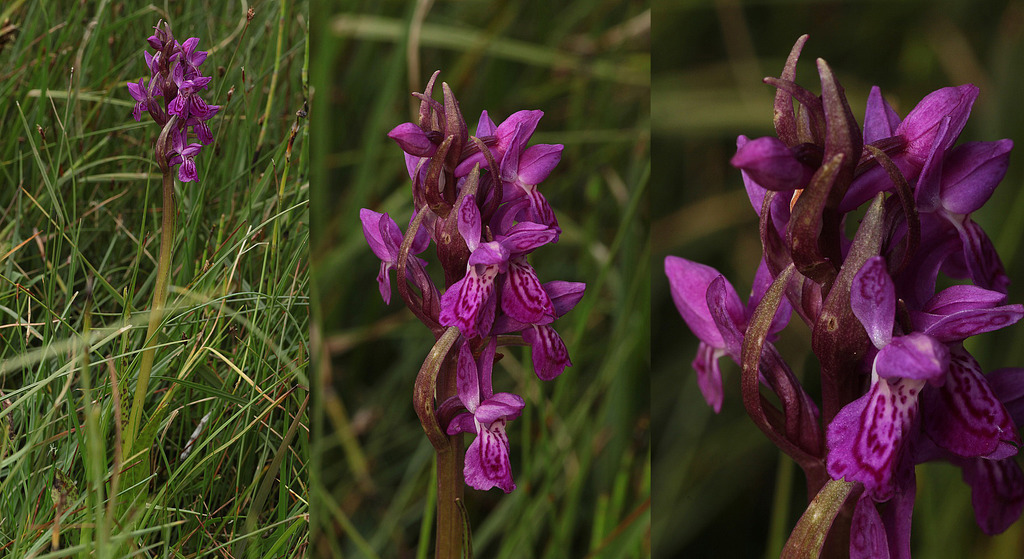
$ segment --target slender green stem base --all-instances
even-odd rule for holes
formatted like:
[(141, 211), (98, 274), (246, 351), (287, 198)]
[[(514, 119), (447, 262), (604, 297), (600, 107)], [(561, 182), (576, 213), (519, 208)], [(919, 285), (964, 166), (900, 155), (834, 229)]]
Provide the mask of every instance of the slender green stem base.
[(124, 439), (124, 456), (130, 456), (137, 434), (155, 356), (157, 341), (157, 332), (163, 319), (163, 313), (166, 302), (172, 255), (171, 251), (174, 237), (175, 219), (175, 210), (173, 198), (173, 177), (169, 168), (163, 171), (163, 182), (162, 221), (159, 257), (153, 299), (146, 336), (146, 345), (141, 356), (141, 361), (138, 378)]
[(462, 556), (463, 540), (463, 517), (457, 502), (463, 499), (464, 490), (463, 469), (464, 454), (461, 434), (450, 436), (448, 448), (437, 451), (437, 486), (438, 492), (436, 526), (435, 559), (458, 559)]

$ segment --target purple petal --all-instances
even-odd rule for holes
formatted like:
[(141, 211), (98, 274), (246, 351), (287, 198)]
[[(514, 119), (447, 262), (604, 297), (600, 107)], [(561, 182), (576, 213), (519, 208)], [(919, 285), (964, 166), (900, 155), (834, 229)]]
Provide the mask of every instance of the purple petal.
[(998, 460), (1014, 455), (1022, 442), (1011, 418), (986, 381), (977, 362), (966, 350), (955, 348), (951, 352), (949, 371), (945, 384), (940, 387), (933, 387), (922, 394), (922, 404), (928, 410), (922, 417), (924, 430), (937, 445), (960, 456), (969, 457), (984, 457)]
[(532, 360), (536, 374), (542, 380), (551, 380), (561, 375), (565, 368), (572, 365), (565, 344), (554, 329), (546, 325), (536, 325), (522, 331), (523, 338), (531, 347)]
[(583, 296), (586, 288), (586, 284), (581, 282), (556, 281), (544, 283), (543, 288), (547, 293), (552, 302), (556, 316), (562, 316), (574, 308)]
[(966, 214), (977, 210), (988, 200), (996, 187), (1005, 175), (1009, 160), (1009, 153), (1013, 146), (1012, 140), (1006, 139), (994, 142), (977, 142), (961, 145), (951, 151), (945, 160), (941, 190), (942, 205), (945, 209), (956, 214)]
[(535, 271), (526, 261), (525, 257), (512, 259), (509, 265), (507, 277), (502, 290), (501, 306), (503, 311), (515, 320), (529, 324), (545, 324), (555, 320), (555, 310), (550, 299), (540, 283)]
[(868, 259), (853, 278), (851, 288), (851, 308), (854, 314), (863, 325), (876, 348), (883, 348), (891, 339), (895, 313), (896, 301), (894, 285), (887, 271), (884, 257), (875, 256)]
[(529, 201), (528, 209), (525, 213), (525, 220), (532, 221), (549, 227), (554, 234), (554, 236), (550, 242), (557, 242), (560, 229), (557, 224), (557, 220), (546, 199), (536, 187), (525, 188), (526, 197)]
[(1013, 324), (1020, 320), (1024, 313), (1024, 306), (1017, 304), (997, 307), (990, 309), (977, 309), (960, 311), (935, 319), (921, 313), (915, 314), (915, 321), (927, 326), (923, 332), (945, 343), (958, 342), (980, 333), (994, 331)]
[(492, 241), (479, 244), (470, 255), (468, 262), (469, 266), (496, 266), (501, 272), (507, 264), (509, 257), (509, 253), (502, 244), (496, 241)]
[(198, 175), (194, 160), (192, 157), (184, 157), (179, 168), (178, 178), (182, 182), (198, 182)]
[(972, 280), (981, 287), (1006, 293), (1009, 281), (1002, 263), (989, 237), (980, 226), (969, 218), (965, 218), (958, 229), (963, 247), (963, 255)]
[(525, 404), (524, 400), (520, 396), (510, 393), (498, 393), (489, 398), (481, 403), (475, 414), (477, 420), (482, 424), (489, 424), (499, 419), (504, 419), (508, 421), (518, 418)]
[(876, 500), (883, 501), (891, 497), (895, 490), (894, 475), (903, 457), (904, 440), (913, 424), (918, 408), (918, 394), (926, 382), (917, 380), (903, 379), (893, 382), (881, 378), (873, 384), (869, 392), (842, 408), (828, 427), (826, 439), (829, 451), (827, 457), (827, 471), (832, 478), (863, 483), (868, 493)]
[(188, 116), (187, 109), (188, 105), (186, 101), (186, 96), (179, 94), (169, 103), (167, 109), (169, 114), (178, 116), (181, 118), (187, 118)]
[(979, 459), (969, 460), (963, 467), (962, 473), (964, 481), (972, 487), (972, 502), (977, 523), (986, 534), (993, 535), (1002, 533), (1019, 518), (1024, 507), (1024, 475), (1019, 464), (1012, 458), (1001, 460)]
[(506, 248), (513, 255), (524, 254), (551, 242), (557, 237), (557, 232), (548, 226), (543, 224), (526, 221), (522, 221), (513, 226), (505, 237), (500, 240), (501, 245)]
[[(955, 87), (946, 87), (931, 93), (921, 100), (897, 128), (896, 133), (904, 136), (908, 142), (906, 150), (909, 157), (923, 163), (936, 141), (943, 143), (941, 149), (946, 149), (953, 144), (963, 128), (978, 94), (978, 88), (970, 84)], [(950, 121), (948, 133), (942, 138), (938, 138), (940, 123), (945, 117), (949, 117)]]
[(917, 332), (911, 332), (910, 334), (893, 338), (890, 343), (881, 348), (873, 363), (873, 370), (879, 377), (891, 379), (906, 378), (941, 383), (945, 377), (950, 360), (949, 349), (933, 337)]
[(493, 121), (489, 118), (488, 111), (483, 110), (479, 119), (475, 133), (476, 138), (482, 138), (486, 136), (492, 136), (495, 134), (496, 126)]
[(890, 556), (894, 559), (911, 559), (911, 552), (910, 545), (914, 502), (916, 497), (916, 481), (914, 468), (910, 461), (905, 460), (901, 462), (896, 473), (896, 490), (894, 496), (880, 512), (882, 523), (886, 530)]
[(132, 98), (140, 102), (146, 101), (148, 97), (148, 92), (145, 86), (142, 78), (140, 78), (138, 83), (132, 82), (127, 83)]
[(471, 251), (475, 251), (479, 244), (481, 232), (481, 216), (475, 200), (475, 195), (466, 195), (458, 210), (457, 221), (457, 226), (460, 234), (466, 242), (467, 248)]
[[(497, 139), (499, 152), (494, 154), (496, 158), (502, 158), (509, 147), (517, 136), (521, 137), (523, 144), (531, 137), (544, 113), (539, 110), (521, 110), (511, 115), (495, 129), (494, 134)], [(518, 134), (516, 128), (519, 128)]]
[(380, 265), (377, 281), (379, 285), (379, 291), (386, 305), (390, 304), (391, 293), (390, 278), (389, 271), (391, 267), (389, 263), (382, 261)]
[(378, 258), (385, 262), (390, 262), (394, 260), (389, 252), (381, 234), (380, 222), (384, 219), (391, 220), (386, 214), (382, 214), (365, 208), (360, 210), (360, 217), (362, 224), (364, 235), (371, 249)]
[(478, 435), (466, 450), (464, 476), (467, 484), (478, 490), (488, 490), (493, 487), (499, 487), (507, 494), (516, 488), (512, 478), (509, 457), (509, 442), (504, 430), (505, 421), (499, 420), (487, 427), (478, 425)]
[(738, 360), (742, 351), (743, 335), (739, 328), (746, 322), (730, 314), (730, 298), (736, 296), (732, 287), (723, 275), (718, 275), (707, 288), (706, 298), (709, 311), (719, 332), (722, 336), (724, 349), (734, 360)]
[[(715, 348), (724, 348), (724, 340), (714, 321), (707, 303), (707, 290), (713, 280), (721, 274), (711, 267), (674, 256), (668, 256), (665, 260), (665, 272), (669, 280), (671, 293), (676, 306), (685, 322), (700, 340)], [(727, 300), (727, 304), (737, 310), (729, 313), (733, 316), (743, 317), (742, 305), (734, 290)]]
[(469, 342), (463, 342), (460, 348), (457, 363), (457, 390), (459, 398), (468, 411), (475, 414), (480, 404), (480, 391), (479, 374), (476, 361), (473, 356)]
[[(915, 189), (915, 200), (918, 206), (918, 211), (922, 213), (933, 212), (941, 206), (940, 194), (942, 173), (944, 166), (946, 152), (944, 143), (938, 139), (931, 144), (931, 150), (927, 154), (924, 164), (918, 177)], [(950, 123), (950, 117), (943, 117), (940, 122), (935, 133), (936, 137), (940, 139), (948, 135)]]
[(868, 495), (863, 494), (858, 501), (855, 508), (850, 529), (850, 559), (890, 559), (886, 531), (874, 502)]
[(815, 170), (801, 163), (785, 143), (774, 137), (763, 137), (746, 142), (737, 152), (730, 161), (733, 166), (742, 169), (758, 184), (767, 190), (790, 191), (806, 187)]
[(388, 133), (388, 137), (396, 141), (404, 152), (411, 155), (421, 157), (427, 157), (431, 156), (436, 152), (437, 146), (429, 140), (425, 132), (418, 126), (412, 123), (407, 122), (399, 125), (394, 128)]
[(720, 413), (724, 397), (721, 374), (717, 359), (726, 353), (724, 349), (716, 348), (702, 341), (698, 345), (698, 350), (692, 365), (697, 375), (698, 386), (708, 405), (712, 407), (715, 413)]
[(213, 141), (213, 137), (208, 125), (204, 122), (198, 121), (193, 125), (193, 129), (199, 141), (203, 145), (208, 145)]
[(931, 298), (924, 306), (923, 310), (928, 313), (940, 315), (946, 315), (965, 310), (969, 310), (994, 307), (1006, 299), (1006, 294), (995, 291), (989, 290), (973, 285), (954, 285), (940, 292)]
[(883, 97), (878, 86), (873, 86), (869, 94), (864, 121), (864, 144), (870, 143), (894, 136), (896, 130), (900, 123), (900, 119), (898, 115)]
[(545, 144), (540, 144), (529, 147), (520, 156), (518, 178), (524, 185), (536, 185), (546, 179), (554, 168), (559, 163), (564, 146), (560, 144), (551, 145)]

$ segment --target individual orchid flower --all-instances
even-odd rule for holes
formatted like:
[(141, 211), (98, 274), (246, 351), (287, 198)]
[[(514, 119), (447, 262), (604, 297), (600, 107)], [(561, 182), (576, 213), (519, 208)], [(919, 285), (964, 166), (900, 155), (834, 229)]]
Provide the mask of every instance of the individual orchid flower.
[(557, 221), (547, 201), (537, 188), (538, 184), (545, 180), (560, 160), (563, 148), (562, 144), (538, 144), (525, 148), (529, 135), (522, 124), (517, 124), (511, 141), (501, 159), (499, 176), (504, 185), (503, 191), (505, 200), (512, 200), (523, 196), (528, 201), (519, 216), (521, 220), (539, 223), (560, 232)]
[[(697, 373), (698, 385), (708, 404), (718, 413), (723, 401), (722, 381), (718, 361), (721, 356), (727, 355), (739, 364), (742, 342), (742, 333), (745, 329), (750, 315), (768, 287), (764, 279), (766, 272), (763, 260), (759, 267), (758, 276), (751, 297), (752, 305), (745, 308), (731, 284), (715, 269), (680, 257), (670, 256), (665, 259), (665, 272), (669, 280), (673, 300), (684, 320), (700, 341), (697, 355), (692, 364)], [(773, 320), (770, 332), (775, 333), (784, 328), (789, 319), (791, 308), (787, 302), (783, 301)]]
[[(495, 335), (514, 333), (521, 333), (525, 342), (531, 346), (531, 359), (538, 378), (547, 381), (558, 377), (568, 367), (573, 365), (564, 342), (556, 330), (548, 324), (531, 324), (520, 322), (503, 313), (495, 321), (490, 334)], [(561, 317), (574, 307), (582, 297), (587, 286), (581, 282), (553, 281), (545, 283), (542, 287), (551, 302), (556, 317)]]
[[(380, 268), (377, 279), (381, 296), (386, 304), (390, 304), (391, 288), (389, 271), (393, 268), (397, 267), (403, 236), (396, 222), (386, 213), (380, 213), (367, 209), (361, 209), (360, 214), (364, 235), (373, 252), (381, 261)], [(424, 229), (420, 228), (417, 232), (410, 249), (409, 267), (407, 269), (407, 276), (414, 277), (418, 268), (420, 274), (427, 262), (414, 256), (424, 251), (429, 244), (429, 237)]]
[(464, 197), (458, 216), (458, 227), (470, 251), (466, 275), (447, 290), (442, 297), (440, 320), (444, 326), (457, 326), (465, 335), (485, 337), (492, 326), (497, 306), (497, 285), (499, 275), (504, 275), (500, 308), (511, 317), (521, 322), (538, 324), (549, 323), (554, 319), (554, 308), (531, 266), (525, 261), (525, 255), (537, 248), (552, 241), (557, 233), (550, 228), (532, 222), (519, 222), (502, 235), (496, 235), (495, 240), (483, 242), (481, 238), (481, 219), (474, 194)]
[(141, 112), (149, 110), (149, 103), (153, 101), (148, 88), (143, 82), (143, 78), (140, 78), (137, 84), (132, 82), (127, 83), (131, 96), (137, 101), (132, 112), (133, 118), (137, 121), (141, 122)]
[[(494, 159), (500, 165), (508, 151), (519, 138), (525, 138), (522, 143), (527, 142), (536, 129), (544, 113), (539, 110), (522, 110), (514, 113), (504, 120), (501, 124), (496, 126), (489, 116), (487, 111), (483, 111), (477, 125), (476, 136), (485, 142), (490, 150)], [(461, 161), (455, 170), (455, 176), (460, 177), (468, 175), (474, 165), (480, 164), (482, 170), (488, 168), (488, 161), (483, 153), (475, 151)]]
[(174, 135), (174, 154), (170, 161), (171, 166), (180, 164), (179, 171), (179, 180), (183, 182), (198, 182), (198, 173), (195, 165), (194, 158), (201, 150), (202, 145), (197, 143), (184, 144), (186, 135), (183, 131), (183, 133)]
[(508, 494), (516, 488), (512, 476), (509, 455), (509, 441), (505, 431), (506, 424), (520, 415), (525, 403), (520, 396), (508, 393), (493, 393), (491, 378), (497, 341), (493, 337), (484, 347), (478, 359), (474, 359), (469, 342), (463, 342), (459, 351), (457, 385), (459, 398), (468, 412), (455, 417), (447, 428), (448, 434), (475, 433), (476, 437), (466, 450), (464, 472), (465, 482), (476, 489), (485, 491), (497, 486)]
[[(970, 84), (960, 86), (943, 88), (928, 95), (901, 121), (882, 96), (879, 88), (873, 88), (869, 97), (865, 118), (864, 143), (879, 143), (886, 139), (892, 146), (890, 156), (893, 162), (908, 181), (914, 182), (930, 158), (944, 158), (962, 131), (978, 93), (978, 88)], [(852, 182), (840, 207), (841, 211), (848, 212), (859, 206), (881, 191), (891, 190), (892, 182), (884, 168), (876, 165), (867, 170)]]
[[(984, 204), (1005, 175), (1013, 143), (1010, 139), (994, 142), (975, 142), (965, 144), (951, 150), (943, 157), (932, 156), (926, 163), (919, 178), (915, 194), (922, 221), (934, 220), (938, 222), (932, 229), (948, 228), (955, 231), (960, 240), (959, 246), (950, 246), (950, 261), (942, 268), (955, 277), (969, 277), (979, 286), (1005, 293), (1009, 282), (1001, 262), (987, 234), (969, 216)], [(959, 272), (949, 264), (961, 262), (966, 270)]]
[(861, 482), (877, 501), (888, 500), (895, 490), (893, 476), (908, 457), (907, 444), (918, 424), (917, 417), (921, 405), (930, 411), (921, 418), (920, 427), (937, 445), (959, 456), (981, 456), (992, 459), (1003, 459), (1017, 451), (1007, 440), (1020, 442), (1008, 414), (993, 394), (974, 359), (958, 345), (946, 346), (970, 336), (1014, 322), (1024, 315), (1024, 308), (993, 308), (992, 299), (974, 290), (958, 289), (940, 294), (928, 309), (937, 313), (921, 313), (918, 320), (929, 324), (921, 331), (893, 337), (896, 302), (895, 289), (881, 256), (869, 258), (854, 278), (851, 293), (851, 307), (878, 351), (872, 364), (872, 385), (868, 392), (843, 408), (828, 428), (828, 471), (833, 478)]

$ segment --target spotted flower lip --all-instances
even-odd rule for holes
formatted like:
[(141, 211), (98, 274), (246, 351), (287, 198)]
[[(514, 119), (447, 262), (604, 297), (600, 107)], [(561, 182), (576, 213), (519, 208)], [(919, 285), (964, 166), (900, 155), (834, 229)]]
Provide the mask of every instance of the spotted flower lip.
[(498, 286), (501, 285), (501, 309), (514, 320), (528, 324), (549, 324), (555, 317), (554, 307), (531, 266), (526, 261), (525, 256), (537, 248), (553, 241), (557, 232), (544, 225), (523, 221), (512, 226), (505, 234), (496, 236), (494, 241), (483, 242), (481, 238), (482, 221), (474, 195), (465, 197), (458, 213), (458, 227), (470, 251), (466, 275), (442, 295), (440, 320), (441, 324), (459, 327), (461, 331), (486, 336), (492, 326), (496, 309)]
[(463, 343), (459, 351), (457, 379), (459, 398), (468, 412), (455, 417), (446, 429), (449, 434), (465, 433), (475, 433), (476, 437), (466, 450), (464, 473), (466, 483), (477, 490), (488, 490), (496, 486), (508, 494), (516, 488), (512, 477), (509, 450), (510, 446), (505, 430), (507, 423), (520, 415), (525, 403), (520, 396), (509, 393), (493, 393), (491, 378), (496, 343), (494, 338), (482, 349), (479, 359), (474, 359), (469, 343)]

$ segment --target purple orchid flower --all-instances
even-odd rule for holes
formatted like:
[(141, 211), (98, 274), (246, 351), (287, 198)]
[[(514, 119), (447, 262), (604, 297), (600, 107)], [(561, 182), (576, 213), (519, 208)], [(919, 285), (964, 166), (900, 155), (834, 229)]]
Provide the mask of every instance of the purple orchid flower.
[[(986, 202), (1007, 171), (1011, 140), (955, 145), (979, 93), (971, 84), (931, 92), (902, 120), (875, 87), (869, 95), (863, 128), (854, 119), (844, 92), (826, 62), (818, 60), (821, 96), (796, 84), (796, 65), (807, 36), (797, 40), (780, 77), (764, 80), (776, 88), (774, 121), (778, 138), (738, 139), (733, 165), (739, 168), (751, 203), (758, 215), (764, 252), (750, 302), (745, 309), (729, 282), (712, 268), (670, 256), (665, 263), (677, 309), (700, 342), (694, 366), (705, 399), (718, 412), (722, 393), (718, 358), (727, 355), (742, 366), (743, 404), (760, 429), (805, 470), (810, 488), (823, 487), (824, 476), (857, 483), (849, 550), (851, 557), (910, 557), (910, 529), (916, 490), (915, 466), (926, 461), (943, 460), (962, 468), (964, 481), (970, 485), (976, 520), (986, 533), (1002, 532), (1024, 511), (1024, 472), (1013, 458), (1022, 442), (1017, 427), (1024, 418), (1024, 369), (1006, 369), (987, 375), (962, 344), (967, 338), (1014, 324), (1024, 317), (1024, 305), (1006, 304), (1008, 278), (989, 237), (970, 216)], [(820, 417), (771, 342), (781, 316), (767, 314), (777, 303), (787, 318), (794, 309), (810, 328), (812, 347), (820, 362), (822, 410)], [(867, 214), (857, 216), (857, 234), (848, 239), (851, 213), (871, 199)], [(970, 282), (936, 291), (940, 274)], [(763, 398), (765, 389), (777, 396), (781, 409)], [(819, 417), (826, 421), (822, 445)]]
[[(373, 252), (381, 261), (380, 269), (377, 278), (380, 293), (385, 303), (390, 305), (391, 288), (389, 271), (393, 268), (397, 267), (403, 235), (396, 222), (386, 213), (380, 213), (367, 209), (361, 209), (360, 214), (364, 235)], [(410, 256), (407, 268), (407, 276), (413, 278), (423, 273), (423, 268), (427, 262), (413, 255), (423, 252), (429, 244), (429, 237), (426, 231), (421, 227), (417, 232), (410, 249)]]
[[(932, 312), (918, 314), (918, 324), (927, 324), (922, 331), (893, 336), (896, 301), (895, 289), (881, 256), (869, 258), (854, 278), (851, 293), (851, 307), (878, 351), (873, 361), (871, 390), (844, 408), (828, 427), (828, 472), (834, 478), (861, 482), (875, 501), (888, 500), (896, 490), (895, 474), (909, 458), (908, 443), (919, 429), (940, 447), (958, 456), (1002, 459), (1014, 454), (1020, 439), (1008, 414), (985, 381), (977, 362), (957, 343), (967, 337), (1015, 322), (1024, 316), (1024, 306), (995, 307), (992, 293), (978, 288), (965, 289), (961, 287), (939, 294), (928, 308)], [(921, 406), (928, 410), (918, 423), (917, 418)]]
[[(865, 116), (864, 143), (872, 143), (891, 138), (896, 140), (901, 147), (889, 156), (908, 181), (915, 181), (929, 159), (945, 157), (948, 150), (954, 144), (965, 124), (979, 90), (969, 83), (958, 87), (949, 87), (938, 90), (928, 95), (901, 121), (882, 96), (878, 87), (872, 89)], [(886, 171), (878, 166), (873, 166), (852, 182), (840, 207), (840, 211), (847, 212), (853, 210), (881, 191), (890, 191), (892, 183)]]
[[(400, 257), (407, 259), (407, 279), (421, 295), (401, 289), (404, 302), (438, 339), (448, 340), (457, 335), (458, 360), (452, 368), (453, 348), (436, 374), (444, 374), (444, 385), (421, 370), (413, 403), (428, 435), (438, 434), (429, 420), (432, 415), (447, 434), (470, 433), (476, 434), (466, 453), (464, 472), (466, 484), (483, 491), (497, 486), (507, 493), (515, 489), (509, 458), (509, 441), (505, 431), (508, 422), (519, 416), (526, 402), (514, 393), (493, 393), (491, 374), (498, 344), (529, 345), (536, 375), (542, 380), (552, 380), (572, 365), (566, 345), (551, 323), (574, 307), (585, 292), (584, 283), (559, 281), (542, 283), (527, 258), (533, 250), (556, 241), (559, 233), (553, 211), (536, 189), (560, 160), (562, 145), (526, 146), (543, 113), (539, 111), (518, 111), (496, 127), (484, 110), (479, 120), (475, 138), (470, 138), (458, 102), (448, 85), (442, 82), (443, 103), (432, 98), (432, 90), (440, 72), (435, 72), (422, 92), (412, 94), (421, 101), (418, 121), (397, 125), (387, 135), (401, 147), (412, 186), (412, 201), (420, 223), (416, 237), (404, 248), (401, 230), (387, 215), (364, 209), (360, 214), (366, 240), (381, 261), (378, 281), (382, 298), (388, 303), (391, 291), (388, 270), (396, 266)], [(434, 240), (445, 283), (443, 293), (424, 270), (425, 262), (414, 256), (425, 249)], [(457, 387), (457, 394), (435, 404), (441, 387)], [(430, 436), (435, 449), (443, 449), (438, 437)]]
[(198, 173), (195, 165), (194, 158), (200, 151), (202, 146), (197, 143), (184, 144), (187, 135), (183, 132), (174, 136), (174, 154), (170, 161), (171, 166), (180, 164), (178, 177), (181, 182), (198, 182)]
[[(555, 329), (547, 324), (531, 324), (520, 322), (503, 313), (496, 318), (490, 332), (491, 336), (521, 332), (525, 342), (531, 346), (531, 357), (535, 372), (541, 380), (552, 380), (562, 374), (567, 367), (572, 366), (565, 343)], [(556, 317), (561, 317), (575, 307), (584, 294), (586, 286), (583, 282), (552, 281), (543, 284), (542, 288), (551, 302)]]
[[(536, 129), (544, 113), (539, 110), (523, 110), (514, 113), (496, 127), (486, 111), (482, 112), (476, 131), (476, 136), (486, 142), (494, 158), (500, 166), (507, 152), (520, 137), (524, 146)], [(475, 164), (479, 164), (482, 169), (486, 169), (488, 165), (485, 155), (478, 151), (464, 158), (455, 169), (455, 177), (467, 176)]]
[(143, 78), (140, 78), (138, 83), (129, 82), (128, 86), (131, 96), (137, 101), (132, 112), (133, 117), (137, 122), (141, 122), (141, 112), (149, 110), (149, 103), (153, 100), (147, 87), (143, 82)]
[[(720, 412), (723, 399), (722, 383), (718, 360), (722, 355), (729, 355), (738, 365), (742, 348), (742, 334), (754, 309), (766, 291), (770, 281), (763, 260), (759, 267), (749, 305), (745, 308), (731, 284), (715, 269), (680, 257), (668, 256), (665, 261), (665, 272), (668, 277), (674, 302), (684, 320), (700, 341), (697, 355), (692, 364), (697, 373), (698, 384), (705, 399), (716, 413)], [(787, 302), (783, 301), (773, 320), (769, 333), (775, 333), (786, 327), (791, 313), (791, 308)]]
[(504, 234), (496, 234), (495, 240), (484, 242), (480, 239), (482, 222), (475, 196), (471, 195), (465, 197), (458, 214), (458, 227), (470, 251), (466, 275), (447, 290), (442, 297), (440, 320), (444, 326), (457, 326), (466, 335), (486, 336), (492, 325), (497, 305), (497, 285), (502, 275), (501, 308), (511, 318), (524, 323), (539, 324), (550, 323), (555, 317), (554, 307), (525, 256), (533, 250), (552, 241), (557, 233), (547, 226), (530, 222), (520, 222), (513, 226)]
[(469, 343), (463, 343), (459, 352), (457, 385), (459, 398), (468, 412), (455, 417), (447, 428), (448, 434), (475, 433), (476, 437), (467, 449), (465, 457), (464, 476), (467, 484), (479, 490), (487, 490), (497, 486), (508, 494), (516, 488), (512, 477), (509, 456), (509, 442), (505, 430), (506, 424), (519, 416), (526, 402), (518, 395), (507, 393), (493, 393), (491, 378), (496, 348), (496, 340), (492, 337), (482, 351), (478, 359), (474, 359)]

